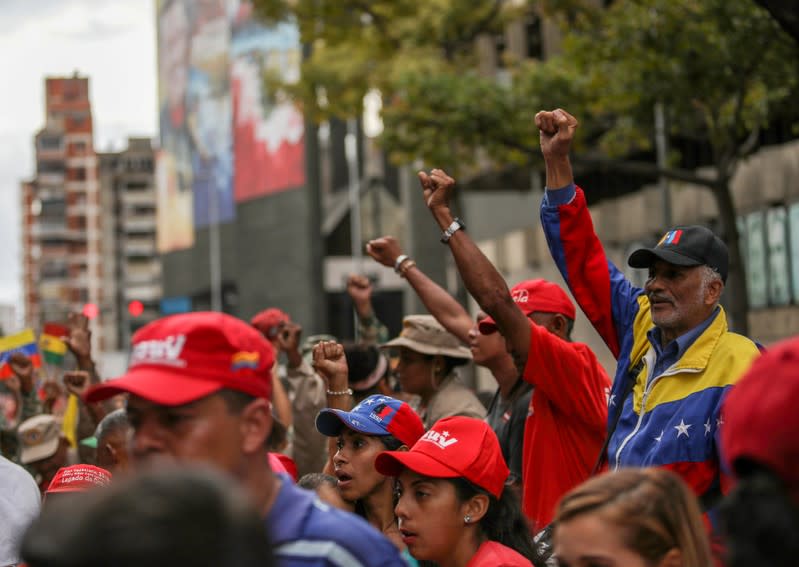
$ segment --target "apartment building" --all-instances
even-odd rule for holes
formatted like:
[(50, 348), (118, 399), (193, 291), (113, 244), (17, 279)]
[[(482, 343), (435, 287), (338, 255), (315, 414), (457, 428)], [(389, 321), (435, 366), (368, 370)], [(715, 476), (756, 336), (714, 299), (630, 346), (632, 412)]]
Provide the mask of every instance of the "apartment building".
[[(89, 96), (89, 79), (76, 74), (70, 77), (45, 78), (45, 125), (35, 136), (36, 173), (33, 179), (22, 183), (22, 242), (23, 282), (26, 325), (38, 329), (47, 321), (64, 321), (70, 311), (82, 311), (99, 322), (104, 315), (99, 307), (102, 301), (100, 252), (101, 248), (101, 212), (99, 204), (97, 157), (94, 151), (92, 114)], [(102, 333), (95, 333), (95, 348), (102, 350)]]
[(154, 154), (150, 138), (129, 138), (125, 149), (117, 153), (98, 153), (99, 168), (100, 202), (104, 217), (102, 235), (104, 247), (102, 253), (104, 298), (101, 309), (104, 315), (102, 325), (108, 351), (125, 350), (134, 331), (159, 316), (159, 305), (162, 295), (160, 259), (156, 252), (156, 214), (154, 180)]

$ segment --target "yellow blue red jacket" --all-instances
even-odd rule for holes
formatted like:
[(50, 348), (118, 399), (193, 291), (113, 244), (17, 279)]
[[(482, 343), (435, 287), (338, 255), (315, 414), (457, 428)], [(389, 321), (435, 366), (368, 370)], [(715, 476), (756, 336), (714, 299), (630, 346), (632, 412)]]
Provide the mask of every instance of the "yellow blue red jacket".
[[(719, 449), (719, 428), (724, 425), (720, 413), (721, 402), (726, 392), (740, 377), (759, 353), (757, 345), (749, 339), (729, 331), (725, 314), (721, 308), (707, 328), (690, 344), (677, 361), (664, 371), (654, 376), (655, 352), (646, 333), (654, 327), (651, 317), (649, 301), (643, 290), (634, 286), (607, 257), (594, 229), (582, 189), (573, 185), (554, 192), (548, 190), (541, 205), (541, 219), (551, 253), (576, 300), (608, 346), (618, 363), (609, 401), (609, 424), (621, 409), (619, 420), (608, 445), (608, 463), (611, 468), (634, 466), (658, 466), (670, 469), (679, 474), (700, 497), (727, 488), (720, 468)], [(635, 381), (632, 392), (623, 401), (626, 381), (634, 377)]]

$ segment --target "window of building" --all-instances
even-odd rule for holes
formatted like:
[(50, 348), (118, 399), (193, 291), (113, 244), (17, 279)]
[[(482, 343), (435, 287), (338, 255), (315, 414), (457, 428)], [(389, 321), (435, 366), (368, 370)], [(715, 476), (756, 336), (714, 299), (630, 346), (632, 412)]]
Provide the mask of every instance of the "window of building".
[(747, 284), (749, 295), (750, 306), (754, 308), (765, 307), (768, 302), (768, 295), (767, 276), (768, 270), (766, 254), (765, 223), (763, 211), (757, 211), (746, 216), (744, 221), (745, 225), (745, 257)]
[(738, 222), (746, 271), (749, 300), (751, 308), (799, 304), (799, 202), (786, 207), (782, 206), (772, 207), (765, 211), (758, 211), (739, 217)]
[(792, 295), (794, 302), (799, 303), (799, 202), (788, 207), (788, 220), (790, 249), (791, 269)]
[(543, 59), (543, 44), (541, 18), (536, 14), (528, 14), (525, 23), (525, 33), (527, 45), (527, 56), (531, 58)]
[(62, 145), (62, 138), (59, 136), (41, 136), (38, 140), (38, 146), (40, 150), (60, 150)]
[(64, 172), (64, 165), (63, 161), (59, 160), (39, 160), (37, 163), (37, 169), (38, 173), (47, 174), (59, 174)]
[(71, 142), (70, 147), (71, 152), (75, 154), (82, 154), (86, 152), (87, 146), (86, 142), (82, 141), (74, 141), (76, 142)]
[(791, 291), (787, 235), (788, 231), (787, 220), (787, 210), (783, 207), (776, 207), (768, 210), (766, 214), (766, 229), (768, 252), (769, 273), (768, 278), (769, 302), (773, 305), (786, 305), (790, 303)]

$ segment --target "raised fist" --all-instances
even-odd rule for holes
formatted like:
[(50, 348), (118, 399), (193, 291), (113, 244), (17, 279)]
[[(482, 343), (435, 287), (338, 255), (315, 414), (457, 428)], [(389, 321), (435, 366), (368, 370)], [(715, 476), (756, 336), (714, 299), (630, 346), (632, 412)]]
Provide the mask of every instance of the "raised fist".
[(419, 172), (418, 175), (423, 189), (423, 193), (426, 205), (432, 211), (449, 208), (450, 199), (454, 190), (455, 180), (440, 169), (433, 169), (429, 175), (424, 172)]
[(316, 371), (329, 385), (336, 382), (341, 383), (343, 377), (343, 383), (347, 384), (348, 368), (343, 346), (337, 342), (331, 341), (321, 341), (314, 346), (313, 351), (313, 366)]
[(14, 352), (9, 357), (8, 362), (14, 374), (20, 378), (33, 376), (33, 366), (30, 358), (21, 352)]
[(71, 394), (73, 394), (80, 398), (88, 388), (90, 384), (90, 377), (87, 371), (73, 370), (71, 371), (65, 371), (63, 375), (63, 380), (67, 390)]
[(33, 389), (34, 383), (34, 369), (30, 358), (21, 352), (14, 352), (9, 356), (8, 363), (12, 371), (18, 380), (22, 393), (28, 393)]
[(347, 283), (347, 292), (354, 302), (358, 305), (368, 304), (371, 300), (373, 289), (370, 279), (366, 275), (350, 274)]
[(540, 133), (540, 139), (541, 151), (545, 158), (558, 158), (568, 156), (575, 131), (578, 126), (578, 121), (571, 115), (560, 108), (553, 111), (542, 111), (537, 113), (535, 117), (535, 123)]
[(385, 236), (369, 241), (366, 246), (366, 252), (377, 262), (387, 267), (394, 268), (396, 260), (402, 253), (400, 246), (396, 239), (392, 236)]
[(79, 363), (91, 360), (91, 333), (89, 329), (89, 320), (84, 314), (72, 312), (68, 316), (69, 336), (62, 338)]

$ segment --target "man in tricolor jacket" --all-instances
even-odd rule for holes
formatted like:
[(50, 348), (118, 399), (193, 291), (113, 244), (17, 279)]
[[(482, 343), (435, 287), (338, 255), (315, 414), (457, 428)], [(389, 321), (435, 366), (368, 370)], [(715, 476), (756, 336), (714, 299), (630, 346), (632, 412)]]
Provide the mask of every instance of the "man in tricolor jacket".
[(719, 407), (726, 391), (736, 382), (760, 351), (752, 340), (729, 331), (725, 313), (719, 302), (728, 273), (728, 252), (725, 244), (704, 226), (685, 226), (669, 230), (655, 247), (636, 250), (627, 261), (630, 266), (650, 270), (644, 289), (637, 288), (608, 260), (593, 227), (583, 191), (574, 184), (569, 157), (571, 141), (578, 124), (575, 118), (561, 109), (538, 113), (535, 119), (546, 164), (547, 187), (541, 208), (541, 218), (552, 256), (580, 306), (619, 362), (609, 402), (608, 421), (611, 434), (606, 455), (610, 469), (631, 466), (661, 466), (675, 471), (692, 487), (706, 511), (714, 506), (727, 483), (719, 467), (719, 429), (724, 427)]

